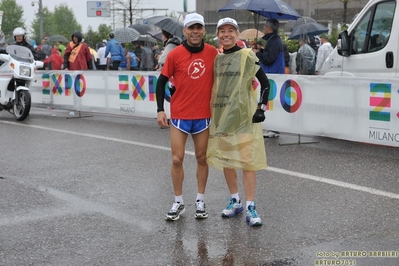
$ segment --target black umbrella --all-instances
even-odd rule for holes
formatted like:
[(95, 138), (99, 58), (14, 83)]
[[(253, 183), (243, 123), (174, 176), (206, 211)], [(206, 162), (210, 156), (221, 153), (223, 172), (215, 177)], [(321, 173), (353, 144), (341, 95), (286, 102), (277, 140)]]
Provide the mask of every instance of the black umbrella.
[(157, 40), (151, 36), (149, 35), (142, 35), (135, 41), (139, 41), (144, 42), (144, 46), (151, 46), (155, 44), (157, 44)]
[(329, 30), (327, 27), (321, 24), (314, 22), (310, 22), (312, 23), (308, 23), (300, 25), (294, 28), (290, 35), (288, 39), (299, 39), (304, 36), (313, 36), (328, 32)]
[(153, 24), (161, 29), (166, 31), (178, 37), (183, 38), (183, 32), (182, 32), (184, 27), (182, 22), (174, 18), (170, 17), (167, 17)]
[(142, 24), (133, 24), (135, 25), (130, 25), (129, 27), (134, 29), (138, 31), (141, 35), (147, 34), (148, 31), (152, 30), (152, 28), (150, 26)]
[(55, 42), (59, 42), (68, 43), (69, 41), (65, 36), (61, 35), (54, 35), (50, 36), (47, 40), (47, 43), (52, 44), (57, 43)]
[(152, 16), (154, 17), (150, 17), (143, 20), (143, 23), (146, 24), (153, 25), (159, 21), (164, 19), (168, 17), (166, 16)]
[(152, 30), (154, 31), (149, 31), (148, 34), (155, 38), (157, 40), (162, 41), (162, 31), (160, 30)]
[(310, 23), (314, 23), (317, 21), (310, 17), (302, 16), (304, 17), (299, 18), (296, 20), (291, 20), (287, 22), (284, 26), (285, 30), (290, 32), (296, 27), (303, 24)]

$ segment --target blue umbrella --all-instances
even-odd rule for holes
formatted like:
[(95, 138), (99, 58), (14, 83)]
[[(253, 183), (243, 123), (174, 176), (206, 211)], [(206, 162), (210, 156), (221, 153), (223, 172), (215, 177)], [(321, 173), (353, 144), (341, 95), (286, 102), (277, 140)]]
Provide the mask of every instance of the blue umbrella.
[(296, 20), (302, 16), (293, 8), (288, 4), (281, 0), (233, 0), (220, 9), (219, 8), (218, 12), (226, 11), (239, 10), (247, 10), (254, 13), (267, 18), (283, 19), (292, 20)]

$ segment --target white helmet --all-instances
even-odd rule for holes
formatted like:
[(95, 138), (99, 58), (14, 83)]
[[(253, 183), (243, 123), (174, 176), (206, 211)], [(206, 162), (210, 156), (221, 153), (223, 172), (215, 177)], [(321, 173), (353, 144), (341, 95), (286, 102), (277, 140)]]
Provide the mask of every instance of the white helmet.
[(20, 27), (18, 27), (14, 29), (13, 34), (14, 38), (16, 36), (25, 36), (25, 32), (26, 33), (24, 29)]

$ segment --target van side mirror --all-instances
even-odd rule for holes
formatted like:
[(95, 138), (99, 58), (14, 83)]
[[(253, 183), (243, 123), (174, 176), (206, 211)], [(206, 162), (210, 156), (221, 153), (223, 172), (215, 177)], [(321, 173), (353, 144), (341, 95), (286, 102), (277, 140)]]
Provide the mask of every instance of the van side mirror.
[(347, 30), (346, 30), (342, 32), (341, 32), (338, 37), (337, 47), (337, 51), (339, 55), (347, 57), (351, 55), (350, 43), (350, 39)]

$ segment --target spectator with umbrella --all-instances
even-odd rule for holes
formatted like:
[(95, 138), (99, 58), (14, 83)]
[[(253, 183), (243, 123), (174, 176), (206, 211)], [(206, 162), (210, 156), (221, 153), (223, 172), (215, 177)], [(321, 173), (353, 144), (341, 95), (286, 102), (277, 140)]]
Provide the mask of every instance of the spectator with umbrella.
[(314, 75), (315, 73), (315, 52), (313, 48), (307, 43), (307, 36), (305, 35), (301, 37), (299, 41), (300, 47), (298, 51), (297, 58), (297, 65), (296, 70), (297, 74), (304, 75)]
[(107, 62), (107, 70), (118, 70), (120, 65), (121, 61), (126, 61), (125, 53), (123, 49), (122, 44), (114, 38), (114, 33), (110, 33), (109, 36), (109, 40), (106, 45), (105, 57), (107, 57), (110, 52), (111, 56), (111, 62)]
[(163, 45), (163, 49), (158, 61), (159, 69), (160, 72), (166, 60), (167, 56), (171, 50), (172, 50), (177, 46), (181, 44), (182, 40), (182, 39), (176, 36), (175, 36), (167, 31), (162, 29), (162, 35)]
[[(253, 49), (260, 61), (262, 69), (265, 73), (280, 74), (285, 74), (285, 56), (284, 47), (281, 39), (278, 34), (279, 24), (279, 20), (272, 18), (266, 19), (264, 27), (264, 31), (265, 35), (261, 38), (266, 41), (266, 45), (264, 49)], [(264, 132), (264, 137), (267, 138), (279, 137), (280, 132), (276, 131), (269, 131)]]
[(42, 39), (44, 40), (41, 40), (41, 50), (45, 53), (47, 57), (51, 55), (51, 52), (53, 47), (50, 45), (48, 43), (46, 39)]
[(279, 24), (278, 19), (266, 19), (264, 27), (264, 36), (261, 38), (266, 41), (266, 45), (263, 50), (255, 49), (254, 50), (260, 61), (262, 68), (265, 73), (272, 73), (283, 74), (285, 73), (284, 52), (284, 48), (281, 39), (278, 34)]
[(141, 41), (140, 42), (141, 55), (140, 62), (140, 67), (139, 69), (143, 71), (149, 71), (153, 70), (153, 56), (151, 48), (147, 46), (145, 46), (145, 42)]

